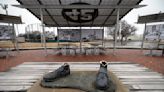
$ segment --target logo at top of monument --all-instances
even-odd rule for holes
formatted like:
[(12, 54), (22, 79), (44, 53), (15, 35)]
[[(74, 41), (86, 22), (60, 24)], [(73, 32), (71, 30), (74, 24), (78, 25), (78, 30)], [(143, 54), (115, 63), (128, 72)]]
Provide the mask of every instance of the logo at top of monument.
[[(62, 12), (62, 16), (68, 21), (79, 23), (83, 23), (93, 21), (98, 15), (98, 9), (63, 9)], [(90, 4), (82, 2), (79, 2), (70, 4), (71, 5), (90, 5)]]

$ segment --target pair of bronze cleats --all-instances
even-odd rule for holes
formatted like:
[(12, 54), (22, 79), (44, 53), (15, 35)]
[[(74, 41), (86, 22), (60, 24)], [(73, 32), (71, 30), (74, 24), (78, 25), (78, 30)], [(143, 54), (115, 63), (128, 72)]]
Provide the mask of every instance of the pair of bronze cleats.
[[(105, 90), (109, 88), (109, 82), (108, 75), (107, 71), (108, 73), (107, 68), (107, 62), (103, 60), (101, 61), (100, 62), (100, 67), (99, 72), (98, 72), (96, 77), (95, 86), (96, 88), (101, 90)], [(46, 82), (52, 82), (59, 78), (65, 77), (69, 75), (70, 75), (70, 68), (68, 64), (66, 63), (60, 67), (56, 70), (47, 74), (43, 77), (43, 80)]]

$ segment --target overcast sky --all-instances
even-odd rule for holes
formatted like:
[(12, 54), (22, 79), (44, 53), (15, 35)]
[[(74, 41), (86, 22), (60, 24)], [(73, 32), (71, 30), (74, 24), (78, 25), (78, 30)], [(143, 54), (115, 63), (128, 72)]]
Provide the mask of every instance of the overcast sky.
[[(137, 33), (138, 34), (142, 34), (144, 29), (144, 25), (142, 24), (136, 24), (139, 14), (140, 16), (143, 15), (153, 14), (155, 13), (164, 12), (164, 0), (144, 0), (139, 4), (144, 4), (148, 6), (142, 8), (136, 9), (134, 9), (123, 18), (122, 20), (126, 20), (129, 23), (136, 26), (138, 30)], [(0, 3), (3, 4), (9, 4), (9, 6), (7, 10), (8, 10), (8, 14), (11, 15), (21, 16), (22, 17), (22, 21), (26, 24), (24, 24), (20, 26), (19, 27), (20, 32), (18, 33), (24, 33), (24, 27), (29, 24), (38, 23), (40, 23), (40, 21), (33, 15), (25, 9), (22, 9), (11, 6), (11, 4), (20, 4), (15, 0), (0, 0)], [(1, 14), (5, 14), (5, 12), (0, 6), (0, 12)], [(164, 24), (163, 22), (162, 24)]]

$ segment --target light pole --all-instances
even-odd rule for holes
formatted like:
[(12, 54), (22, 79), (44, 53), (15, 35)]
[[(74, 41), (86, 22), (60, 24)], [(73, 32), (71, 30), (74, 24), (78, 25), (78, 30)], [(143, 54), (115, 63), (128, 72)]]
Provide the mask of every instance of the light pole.
[(7, 16), (8, 14), (8, 10), (7, 12), (8, 5), (6, 4), (0, 4), (1, 7), (3, 7), (1, 8), (5, 10), (6, 14)]

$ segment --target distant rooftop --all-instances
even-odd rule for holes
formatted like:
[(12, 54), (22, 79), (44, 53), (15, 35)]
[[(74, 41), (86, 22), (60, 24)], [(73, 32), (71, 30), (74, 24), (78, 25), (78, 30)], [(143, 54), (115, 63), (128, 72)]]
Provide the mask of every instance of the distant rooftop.
[(138, 21), (138, 23), (147, 23), (160, 22), (164, 22), (164, 13), (157, 13), (159, 14), (154, 14), (142, 16), (139, 16)]
[(21, 17), (8, 15), (0, 14), (0, 23), (11, 23), (18, 24), (22, 24), (22, 22)]

